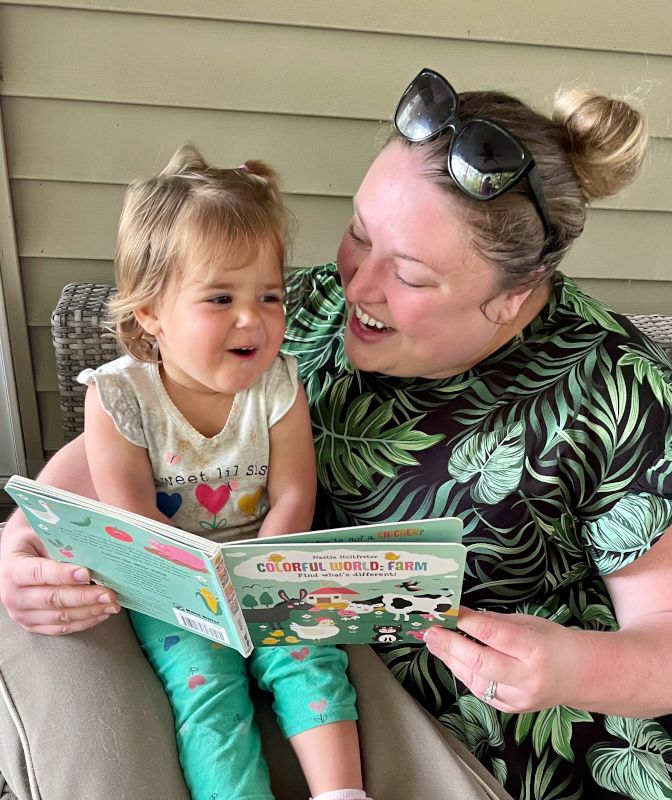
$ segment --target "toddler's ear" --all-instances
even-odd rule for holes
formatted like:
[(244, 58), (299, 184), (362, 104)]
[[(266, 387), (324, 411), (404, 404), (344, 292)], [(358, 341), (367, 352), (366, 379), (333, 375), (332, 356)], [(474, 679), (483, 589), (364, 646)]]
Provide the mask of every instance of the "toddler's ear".
[(136, 309), (135, 308), (134, 315), (136, 320), (146, 333), (156, 338), (161, 332), (161, 327), (159, 319), (154, 306), (148, 306)]

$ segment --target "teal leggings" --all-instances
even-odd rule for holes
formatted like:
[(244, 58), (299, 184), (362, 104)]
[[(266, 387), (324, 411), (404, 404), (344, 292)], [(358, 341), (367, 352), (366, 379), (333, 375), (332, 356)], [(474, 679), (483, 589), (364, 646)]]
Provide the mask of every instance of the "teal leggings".
[(173, 709), (180, 762), (193, 800), (273, 800), (267, 768), (263, 756), (248, 685), (248, 670), (262, 689), (273, 692), (273, 707), (283, 734), (288, 737), (327, 723), (356, 719), (355, 693), (346, 676), (347, 656), (343, 650), (326, 645), (308, 647), (304, 645), (258, 648), (247, 661), (235, 651), (184, 630), (147, 616), (131, 611), (130, 616), (137, 637), (147, 657), (164, 685)]

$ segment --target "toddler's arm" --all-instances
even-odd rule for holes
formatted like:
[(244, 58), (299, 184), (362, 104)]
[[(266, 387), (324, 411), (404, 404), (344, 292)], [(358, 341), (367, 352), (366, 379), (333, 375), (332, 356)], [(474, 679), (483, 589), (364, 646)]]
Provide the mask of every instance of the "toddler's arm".
[(102, 407), (95, 384), (90, 384), (87, 390), (85, 401), (85, 443), (87, 459), (96, 493), (101, 501), (170, 525), (170, 519), (160, 512), (156, 505), (156, 492), (151, 465), (146, 449), (132, 443), (119, 433), (111, 417)]
[(300, 385), (292, 408), (270, 430), (270, 455), (267, 487), (270, 509), (259, 531), (259, 536), (266, 536), (307, 531), (311, 528), (314, 513), (316, 490), (316, 469), (310, 415), (304, 389)]

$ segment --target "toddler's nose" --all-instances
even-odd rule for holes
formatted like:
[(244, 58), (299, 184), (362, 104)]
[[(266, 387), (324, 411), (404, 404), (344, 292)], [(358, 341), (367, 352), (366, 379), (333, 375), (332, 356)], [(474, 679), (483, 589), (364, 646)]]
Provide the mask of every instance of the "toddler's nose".
[(260, 316), (256, 307), (250, 306), (239, 307), (236, 319), (236, 327), (253, 327), (259, 323)]

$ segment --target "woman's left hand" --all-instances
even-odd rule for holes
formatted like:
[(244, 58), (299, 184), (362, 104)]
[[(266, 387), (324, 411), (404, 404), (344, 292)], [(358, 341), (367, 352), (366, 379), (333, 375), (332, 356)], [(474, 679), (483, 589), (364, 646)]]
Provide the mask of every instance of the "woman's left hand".
[(565, 698), (574, 696), (571, 687), (577, 658), (581, 658), (580, 646), (582, 638), (578, 632), (546, 619), (529, 615), (476, 611), (461, 606), (456, 631), (436, 627), (429, 629), (425, 635), (425, 641), (430, 652), (444, 663), (459, 680), (475, 695), (499, 710), (518, 713), (536, 711), (565, 703)]

